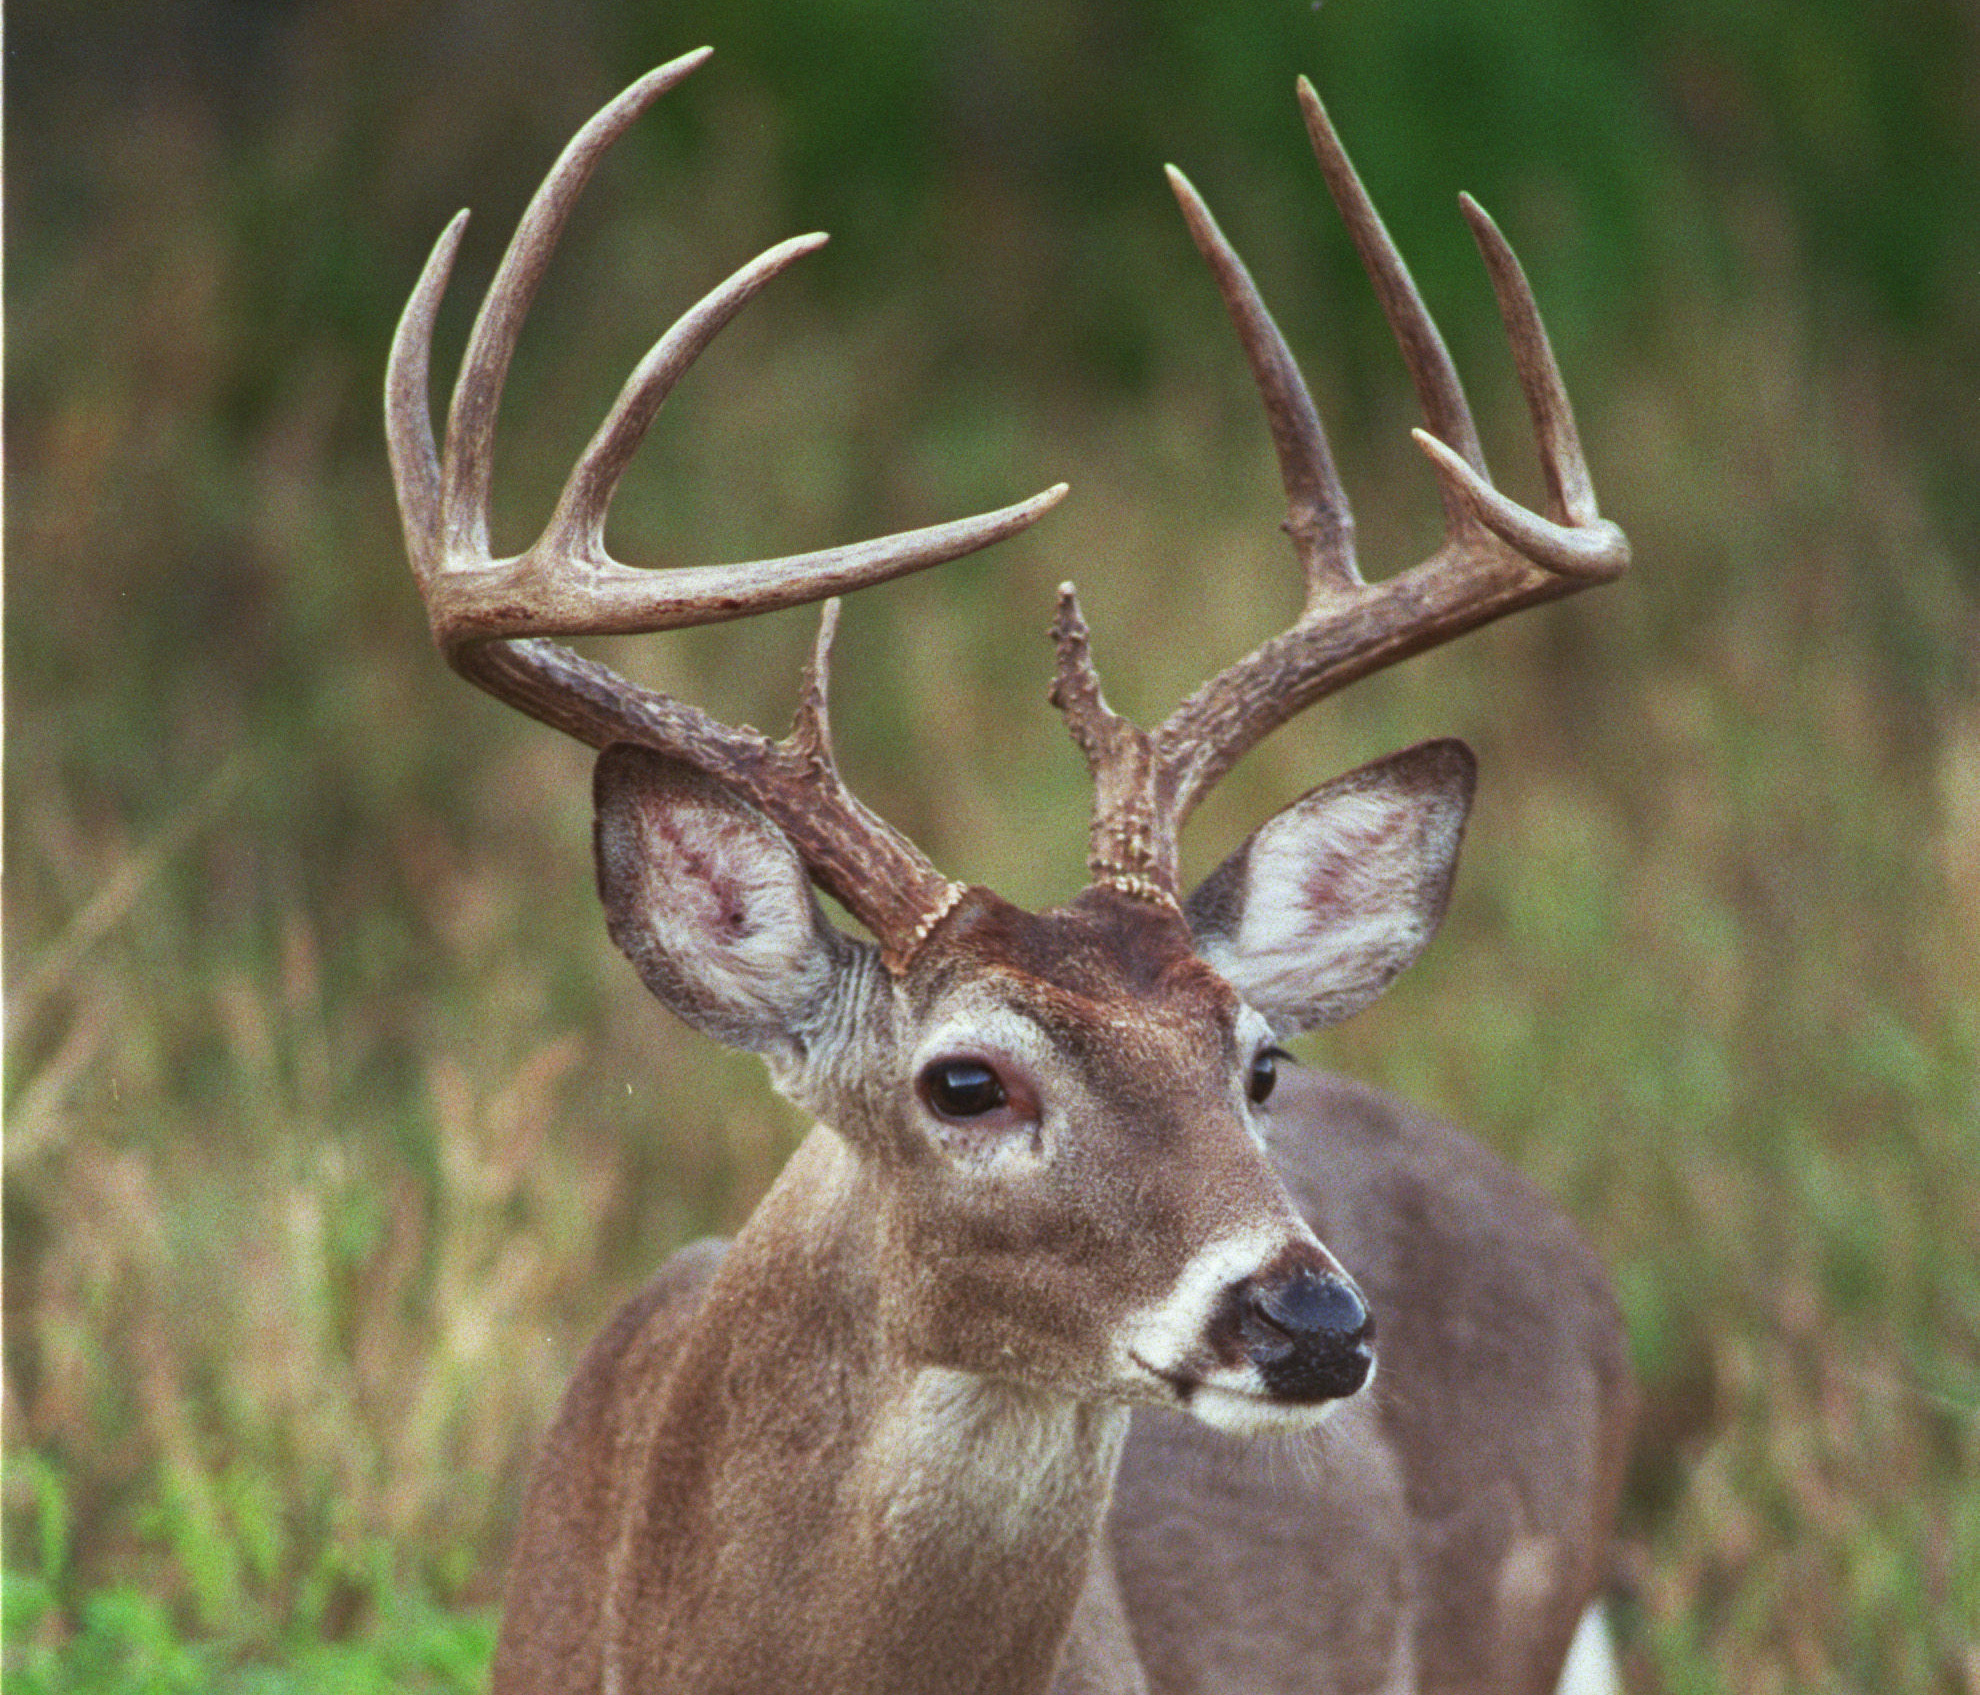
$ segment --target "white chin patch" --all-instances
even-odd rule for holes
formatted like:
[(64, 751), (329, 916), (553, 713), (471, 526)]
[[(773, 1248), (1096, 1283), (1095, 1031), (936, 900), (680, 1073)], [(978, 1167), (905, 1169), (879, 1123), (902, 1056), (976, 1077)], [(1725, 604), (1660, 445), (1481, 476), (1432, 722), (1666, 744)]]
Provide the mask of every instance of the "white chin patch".
[(1367, 1380), (1353, 1395), (1313, 1402), (1289, 1402), (1269, 1397), (1255, 1369), (1238, 1372), (1220, 1370), (1210, 1373), (1178, 1404), (1203, 1424), (1229, 1434), (1248, 1437), (1274, 1433), (1297, 1433), (1314, 1429), (1363, 1392), (1376, 1375), (1371, 1367)]

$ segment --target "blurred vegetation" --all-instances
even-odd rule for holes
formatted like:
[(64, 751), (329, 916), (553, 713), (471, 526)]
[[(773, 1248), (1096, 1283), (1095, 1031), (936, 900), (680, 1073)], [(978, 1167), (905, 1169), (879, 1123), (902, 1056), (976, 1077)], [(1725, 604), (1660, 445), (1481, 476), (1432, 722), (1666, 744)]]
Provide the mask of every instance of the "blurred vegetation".
[[(584, 754), (472, 697), (433, 658), (401, 559), (376, 420), (384, 344), (429, 241), (459, 204), (477, 213), (441, 334), (454, 348), (516, 212), (568, 131), (631, 74), (708, 39), (719, 57), (628, 138), (575, 221), (516, 365), (500, 463), (502, 539), (520, 546), (622, 375), (671, 312), (769, 240), (822, 225), (836, 241), (739, 322), (675, 399), (619, 503), (618, 552), (659, 563), (784, 551), (945, 517), (1067, 477), (1075, 495), (1029, 539), (850, 606), (835, 715), (852, 780), (953, 872), (1036, 904), (1077, 886), (1086, 803), (1080, 766), (1043, 699), (1051, 585), (1078, 575), (1114, 699), (1148, 719), (1291, 608), (1271, 460), (1240, 362), (1155, 167), (1189, 169), (1251, 261), (1322, 396), (1375, 567), (1423, 552), (1436, 522), (1399, 368), (1306, 155), (1290, 85), (1314, 75), (1470, 377), (1488, 448), (1515, 492), (1537, 483), (1490, 299), (1450, 197), (1472, 189), (1521, 247), (1555, 336), (1605, 503), (1637, 545), (1624, 584), (1484, 633), (1328, 705), (1247, 761), (1193, 832), (1201, 864), (1319, 777), (1422, 734), (1463, 733), (1481, 750), (1485, 783), (1446, 937), (1381, 1005), (1310, 1051), (1459, 1118), (1569, 1206), (1615, 1270), (1648, 1396), (1615, 1580), (1635, 1690), (1980, 1690), (1980, 45), (1980, 16), (1957, 0), (1579, 0), (1180, 4), (393, 5), (387, 0), (46, 0), (10, 15), (5, 1227), (6, 1677), (33, 1688), (249, 1686), (271, 1664), (340, 1688), (471, 1683), (529, 1452), (578, 1350), (617, 1300), (680, 1240), (743, 1217), (797, 1131), (749, 1066), (666, 1024), (607, 945), (589, 888)], [(810, 622), (794, 615), (641, 643), (627, 665), (734, 718), (782, 719)]]

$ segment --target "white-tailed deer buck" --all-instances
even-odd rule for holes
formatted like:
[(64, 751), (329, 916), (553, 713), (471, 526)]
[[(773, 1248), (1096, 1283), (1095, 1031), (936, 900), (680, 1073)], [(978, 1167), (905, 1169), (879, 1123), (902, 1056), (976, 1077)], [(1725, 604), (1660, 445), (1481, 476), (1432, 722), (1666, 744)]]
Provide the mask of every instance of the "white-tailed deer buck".
[[(1445, 510), (1444, 545), (1412, 570), (1366, 585), (1355, 567), (1350, 513), (1304, 382), (1243, 267), (1184, 178), (1170, 177), (1262, 389), (1307, 592), (1301, 617), (1145, 732), (1105, 706), (1073, 589), (1060, 592), (1054, 698), (1094, 776), (1090, 886), (1064, 908), (1034, 915), (947, 877), (847, 790), (834, 766), (826, 710), (829, 604), (791, 735), (778, 743), (641, 688), (543, 638), (654, 631), (808, 602), (959, 556), (1031, 525), (1064, 489), (985, 516), (798, 558), (658, 573), (612, 562), (601, 538), (616, 481), (674, 382), (734, 312), (821, 236), (774, 247), (695, 305), (641, 363), (575, 469), (541, 540), (514, 560), (489, 556), (490, 435), (517, 331), (567, 213), (597, 159), (647, 105), (703, 62), (698, 51), (649, 74), (584, 127), (539, 190), (479, 313), (437, 453), (428, 411), (430, 333), (462, 224), (443, 236), (404, 314), (388, 373), (387, 433), (411, 557), (439, 647), (471, 682), (603, 751), (596, 766), (596, 871), (611, 933), (661, 1002), (714, 1039), (754, 1051), (817, 1123), (736, 1240), (682, 1250), (592, 1346), (542, 1454), (516, 1553), (494, 1678), (496, 1690), (845, 1692), (1543, 1690), (1553, 1686), (1603, 1568), (1633, 1397), (1606, 1279), (1569, 1224), (1517, 1176), (1460, 1135), (1362, 1087), (1293, 1069), (1275, 1044), (1363, 1007), (1422, 949), (1444, 911), (1474, 776), (1462, 743), (1431, 741), (1319, 787), (1265, 823), (1191, 895), (1178, 889), (1178, 830), (1203, 793), (1265, 734), (1344, 683), (1505, 613), (1617, 575), (1628, 549), (1597, 511), (1560, 380), (1526, 282), (1494, 225), (1467, 200), (1539, 437), (1549, 512), (1529, 513), (1494, 490), (1448, 354), (1308, 85), (1298, 89), (1316, 155), (1408, 361)], [(872, 934), (857, 940), (825, 920), (811, 885), (833, 894)]]

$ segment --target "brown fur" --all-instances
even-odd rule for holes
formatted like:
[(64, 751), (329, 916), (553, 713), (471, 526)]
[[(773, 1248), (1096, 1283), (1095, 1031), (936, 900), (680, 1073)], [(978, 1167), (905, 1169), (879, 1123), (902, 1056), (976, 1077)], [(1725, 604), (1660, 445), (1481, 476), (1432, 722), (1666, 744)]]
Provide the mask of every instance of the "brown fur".
[[(857, 1197), (835, 1212), (845, 1229), (778, 1274), (772, 1302), (750, 1269), (789, 1247), (787, 1212), (811, 1210), (837, 1156), (817, 1132), (727, 1258), (713, 1242), (684, 1250), (622, 1312), (588, 1355), (544, 1450), (512, 1576), (494, 1691), (553, 1695), (598, 1690), (606, 1657), (623, 1665), (621, 1689), (1089, 1691), (1312, 1691), (1386, 1688), (1405, 1654), (1422, 1689), (1545, 1691), (1598, 1577), (1620, 1476), (1631, 1394), (1616, 1311), (1600, 1270), (1569, 1224), (1522, 1179), (1460, 1134), (1376, 1093), (1324, 1076), (1289, 1072), (1272, 1111), (1272, 1148), (1293, 1195), (1365, 1288), (1383, 1329), (1378, 1383), (1309, 1436), (1243, 1442), (1155, 1408), (1134, 1413), (1101, 1542), (1107, 1443), (1094, 1438), (1053, 1469), (1069, 1512), (1019, 1547), (974, 1540), (965, 1567), (905, 1605), (875, 1564), (874, 1523), (835, 1524), (890, 1385), (871, 1346), (870, 1286), (858, 1264)], [(777, 1456), (777, 1488), (743, 1516), (747, 1530), (689, 1583), (702, 1639), (691, 1661), (673, 1656), (662, 1572), (709, 1502), (708, 1418), (740, 1424), (735, 1440)], [(688, 1416), (697, 1436), (687, 1447), (661, 1436), (663, 1420)], [(829, 1381), (818, 1380), (820, 1325), (839, 1347)], [(707, 1359), (678, 1353), (691, 1313)]]

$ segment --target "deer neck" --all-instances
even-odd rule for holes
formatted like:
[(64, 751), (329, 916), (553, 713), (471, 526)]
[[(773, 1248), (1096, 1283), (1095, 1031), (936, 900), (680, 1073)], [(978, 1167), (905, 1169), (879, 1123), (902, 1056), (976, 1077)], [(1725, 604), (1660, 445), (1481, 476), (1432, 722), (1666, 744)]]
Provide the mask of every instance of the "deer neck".
[(658, 1411), (644, 1495), (622, 1540), (614, 1587), (621, 1643), (646, 1666), (645, 1680), (626, 1663), (621, 1686), (920, 1691), (1035, 1691), (1050, 1685), (1100, 1533), (1128, 1420), (1128, 1412), (913, 1359), (888, 1314), (887, 1212), (836, 1135), (813, 1131), (728, 1254), (680, 1348)]

